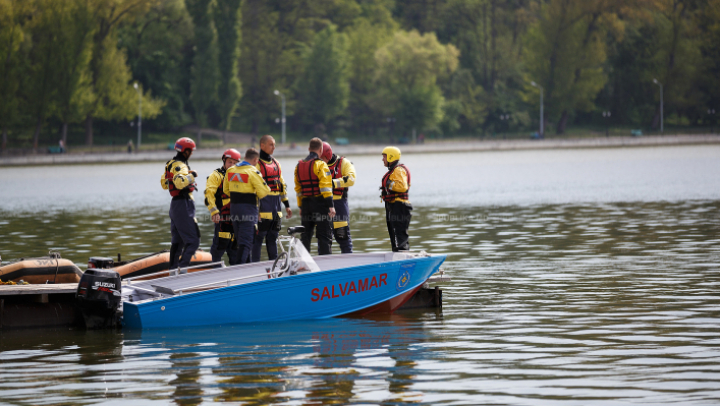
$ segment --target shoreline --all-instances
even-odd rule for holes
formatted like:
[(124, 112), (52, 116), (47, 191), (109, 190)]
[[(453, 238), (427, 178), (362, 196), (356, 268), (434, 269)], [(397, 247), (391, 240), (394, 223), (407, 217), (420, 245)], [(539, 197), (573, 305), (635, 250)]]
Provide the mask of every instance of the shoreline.
[[(627, 137), (606, 137), (563, 139), (525, 140), (479, 140), (430, 142), (423, 144), (405, 144), (399, 146), (404, 154), (497, 151), (559, 149), (639, 147), (720, 144), (720, 135), (710, 134), (701, 135), (678, 135)], [(122, 152), (113, 153), (63, 154), (43, 154), (19, 156), (0, 156), (0, 167), (57, 164), (127, 163), (134, 162), (163, 162), (170, 158), (171, 150), (159, 150), (129, 154)], [(349, 155), (368, 155), (379, 154), (385, 144), (353, 144), (333, 146), (337, 151)], [(197, 149), (193, 155), (193, 160), (216, 160), (223, 152), (224, 148), (213, 148), (211, 149)], [(301, 147), (291, 148), (279, 145), (272, 156), (281, 157), (304, 157), (305, 149)]]

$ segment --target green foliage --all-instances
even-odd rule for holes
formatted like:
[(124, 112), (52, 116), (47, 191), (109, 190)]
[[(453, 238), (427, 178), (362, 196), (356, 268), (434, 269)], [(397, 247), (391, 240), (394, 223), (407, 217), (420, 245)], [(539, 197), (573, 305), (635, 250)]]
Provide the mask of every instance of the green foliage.
[(219, 80), (218, 59), (219, 53), (217, 45), (217, 33), (213, 18), (215, 4), (215, 0), (187, 0), (186, 5), (195, 25), (195, 41), (190, 96), (194, 110), (196, 122), (202, 127), (208, 126), (207, 112), (218, 100), (217, 95)]
[(167, 103), (156, 120), (149, 122), (150, 128), (175, 129), (192, 122), (188, 97), (190, 78), (190, 67), (192, 59), (192, 42), (194, 37), (192, 21), (185, 6), (185, 0), (167, 0), (152, 6), (150, 10), (119, 28), (119, 44), (127, 49), (128, 63), (136, 80), (149, 92)]
[(459, 52), (453, 45), (441, 45), (433, 33), (421, 35), (416, 31), (407, 32), (397, 31), (391, 41), (376, 52), (375, 57), (378, 67), (376, 76), (377, 92), (374, 101), (375, 106), (388, 116), (393, 117), (397, 120), (398, 129), (407, 133), (414, 129), (420, 131), (433, 128), (442, 120), (444, 98), (437, 81), (449, 76), (457, 68)]
[[(20, 110), (19, 88), (23, 77), (23, 62), (20, 51), (22, 45), (26, 38), (25, 29), (23, 24), (24, 16), (27, 11), (28, 2), (17, 0), (0, 0), (0, 79), (0, 96), (0, 129), (5, 137), (8, 128), (17, 122), (17, 116)], [(3, 149), (6, 147), (3, 142)]]
[[(544, 89), (545, 122), (562, 134), (568, 126), (612, 125), (646, 129), (659, 126), (659, 89), (653, 78), (663, 84), (666, 117), (694, 126), (717, 123), (707, 109), (720, 109), (720, 0), (402, 0), (68, 0), (0, 0), (0, 126), (4, 147), (32, 142), (35, 146), (61, 128), (63, 139), (68, 131), (74, 143), (84, 121), (86, 143), (93, 144), (94, 119), (103, 145), (122, 134), (115, 125), (137, 117), (139, 97), (142, 101), (143, 129), (160, 132), (182, 131), (189, 124), (250, 133), (278, 132), (281, 104), (276, 89), (286, 97), (288, 132), (298, 139), (326, 126), (331, 132), (374, 137), (408, 135), (414, 130), (478, 136), (509, 131), (534, 131), (538, 124), (539, 88), (529, 85), (534, 80)], [(612, 111), (612, 119), (602, 118), (601, 111)]]
[(219, 72), (218, 95), (219, 112), (221, 119), (221, 128), (225, 130), (229, 129), (232, 117), (236, 111), (242, 92), (241, 85), (238, 75), (238, 67), (240, 55), (241, 29), (241, 0), (217, 0), (217, 5), (214, 12), (215, 23), (218, 31), (218, 68)]
[(318, 33), (311, 47), (306, 49), (303, 56), (304, 62), (304, 68), (299, 78), (296, 86), (300, 110), (304, 115), (309, 124), (322, 124), (326, 126), (346, 109), (348, 102), (350, 89), (349, 84), (349, 71), (347, 38), (333, 26), (329, 26)]

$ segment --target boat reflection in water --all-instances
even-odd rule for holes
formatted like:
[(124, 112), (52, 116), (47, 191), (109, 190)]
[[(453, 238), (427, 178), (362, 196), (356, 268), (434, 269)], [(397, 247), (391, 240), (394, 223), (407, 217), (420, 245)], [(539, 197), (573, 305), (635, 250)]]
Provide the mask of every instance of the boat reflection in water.
[[(397, 314), (358, 319), (335, 319), (273, 323), (232, 325), (210, 328), (159, 330), (131, 330), (124, 333), (126, 350), (139, 355), (138, 363), (143, 358), (155, 359), (168, 357), (172, 365), (169, 372), (174, 373), (176, 378), (166, 383), (175, 387), (174, 397), (177, 404), (198, 404), (211, 398), (216, 401), (250, 404), (275, 404), (287, 402), (311, 402), (315, 404), (347, 404), (354, 400), (377, 398), (378, 391), (387, 393), (388, 400), (413, 403), (422, 401), (420, 393), (410, 392), (409, 387), (415, 380), (417, 360), (424, 355), (422, 343), (427, 341), (426, 330), (413, 313), (406, 316)], [(143, 386), (154, 384), (145, 380)]]

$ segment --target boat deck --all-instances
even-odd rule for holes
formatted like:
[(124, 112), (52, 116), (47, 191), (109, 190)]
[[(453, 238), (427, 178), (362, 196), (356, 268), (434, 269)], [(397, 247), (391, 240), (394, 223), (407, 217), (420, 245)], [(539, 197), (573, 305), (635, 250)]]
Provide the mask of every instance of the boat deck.
[[(158, 279), (138, 281), (129, 281), (123, 290), (123, 299), (135, 302), (156, 297), (170, 296), (215, 288), (249, 283), (268, 279), (268, 275), (273, 265), (273, 261), (260, 262), (213, 269), (209, 270), (166, 277)], [(405, 259), (418, 254), (395, 253), (382, 253), (343, 254), (313, 257), (320, 270), (324, 271), (348, 267), (348, 265), (359, 266)]]

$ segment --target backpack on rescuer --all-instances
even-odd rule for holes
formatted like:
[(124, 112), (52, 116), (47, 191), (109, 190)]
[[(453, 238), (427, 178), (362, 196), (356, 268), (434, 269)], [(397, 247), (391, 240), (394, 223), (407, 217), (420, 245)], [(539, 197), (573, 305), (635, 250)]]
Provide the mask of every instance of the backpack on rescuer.
[[(388, 171), (382, 178), (382, 184), (381, 188), (382, 192), (382, 196), (383, 201), (387, 202), (391, 202), (396, 199), (409, 200), (409, 191), (411, 183), (411, 175), (409, 169), (403, 164), (397, 164), (393, 169)], [(408, 186), (408, 190), (404, 192), (397, 192), (387, 189), (387, 183), (390, 177), (398, 167), (402, 167), (406, 171), (407, 175)]]
[(297, 171), (298, 180), (300, 184), (302, 196), (307, 197), (313, 197), (321, 194), (319, 184), (319, 179), (314, 172), (314, 164), (317, 159), (313, 159), (309, 161), (300, 160), (298, 164)]

